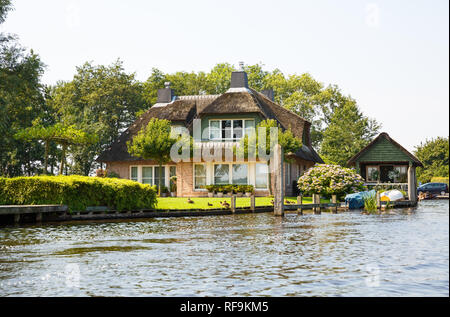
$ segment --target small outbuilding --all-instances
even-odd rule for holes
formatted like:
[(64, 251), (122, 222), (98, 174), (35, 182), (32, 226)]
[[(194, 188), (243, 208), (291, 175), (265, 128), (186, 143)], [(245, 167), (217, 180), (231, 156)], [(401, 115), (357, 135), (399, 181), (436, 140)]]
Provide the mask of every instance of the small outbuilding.
[(416, 201), (417, 197), (416, 190), (417, 186), (416, 171), (416, 167), (424, 167), (420, 160), (391, 138), (388, 134), (383, 132), (358, 153), (347, 162), (347, 165), (355, 168), (358, 173), (363, 177), (367, 185), (398, 185), (404, 188), (408, 187), (408, 192), (409, 200)]

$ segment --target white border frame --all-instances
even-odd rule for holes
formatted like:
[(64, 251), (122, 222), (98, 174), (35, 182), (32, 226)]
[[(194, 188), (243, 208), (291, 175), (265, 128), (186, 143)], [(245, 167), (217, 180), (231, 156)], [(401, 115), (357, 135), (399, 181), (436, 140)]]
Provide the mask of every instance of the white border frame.
[[(211, 141), (234, 141), (241, 140), (246, 134), (246, 128), (245, 121), (253, 121), (254, 123), (254, 127), (256, 130), (256, 122), (255, 118), (236, 118), (232, 119), (230, 118), (221, 118), (219, 119), (209, 119), (208, 124), (208, 140)], [(222, 138), (222, 121), (229, 121), (227, 120), (231, 121), (231, 135), (233, 135), (233, 131), (234, 129), (233, 125), (233, 121), (241, 120), (243, 121), (242, 136), (241, 138)], [(218, 139), (212, 139), (210, 134), (211, 128), (211, 121), (219, 121), (220, 123), (220, 127), (219, 129), (221, 137)]]

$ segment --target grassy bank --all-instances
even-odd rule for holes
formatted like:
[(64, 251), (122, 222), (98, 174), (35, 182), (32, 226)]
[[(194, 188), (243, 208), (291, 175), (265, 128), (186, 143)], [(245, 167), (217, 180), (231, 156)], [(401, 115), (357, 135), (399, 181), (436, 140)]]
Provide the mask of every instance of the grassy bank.
[(130, 180), (80, 176), (75, 175), (71, 176), (43, 176), (8, 178), (0, 178), (0, 205), (35, 205), (46, 204), (67, 205), (70, 211), (83, 211), (89, 206), (107, 206), (112, 209), (119, 210), (138, 210), (144, 208), (151, 209), (155, 206), (156, 200), (156, 192), (148, 185), (144, 185)]
[[(156, 210), (180, 210), (191, 209), (195, 210), (202, 209), (208, 210), (209, 209), (216, 209), (223, 208), (220, 202), (226, 202), (230, 203), (231, 199), (230, 197), (218, 198), (190, 198), (195, 203), (188, 203), (188, 198), (180, 197), (160, 197), (156, 206)], [(256, 206), (273, 206), (271, 202), (274, 199), (270, 197), (256, 197)], [(246, 197), (237, 197), (236, 202), (237, 207), (250, 207), (250, 198)], [(306, 197), (303, 199), (303, 203), (312, 203), (312, 197)], [(286, 197), (286, 200), (292, 202), (296, 203), (296, 197)], [(330, 202), (327, 200), (322, 200), (323, 203)], [(212, 205), (213, 206), (209, 206), (208, 203)]]

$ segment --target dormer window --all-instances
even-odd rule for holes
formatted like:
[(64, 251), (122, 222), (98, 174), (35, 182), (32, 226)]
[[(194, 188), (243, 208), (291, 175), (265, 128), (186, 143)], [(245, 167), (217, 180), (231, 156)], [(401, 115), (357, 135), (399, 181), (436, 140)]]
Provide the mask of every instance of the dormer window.
[(254, 119), (227, 119), (215, 120), (209, 120), (209, 140), (238, 140), (242, 138), (246, 134), (250, 134), (255, 127)]

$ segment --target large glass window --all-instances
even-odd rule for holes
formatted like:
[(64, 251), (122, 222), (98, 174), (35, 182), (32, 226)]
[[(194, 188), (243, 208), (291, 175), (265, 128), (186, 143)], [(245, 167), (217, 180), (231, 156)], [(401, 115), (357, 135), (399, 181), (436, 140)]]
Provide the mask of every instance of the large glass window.
[(131, 167), (131, 175), (130, 179), (134, 181), (138, 181), (138, 168), (136, 165), (135, 167)]
[(232, 133), (232, 120), (223, 120), (221, 121), (222, 127), (222, 139), (231, 139)]
[(369, 182), (378, 182), (379, 176), (379, 172), (378, 167), (374, 166), (369, 166), (367, 167), (367, 171), (366, 180)]
[(210, 123), (210, 131), (209, 129), (210, 135), (210, 139), (212, 140), (216, 140), (221, 139), (221, 121), (219, 120), (211, 120)]
[(248, 165), (246, 164), (233, 164), (232, 167), (233, 168), (232, 175), (232, 184), (241, 185), (247, 185), (248, 183)]
[(243, 135), (243, 121), (241, 120), (233, 120), (233, 139), (241, 139)]
[(214, 184), (219, 184), (217, 185), (224, 184), (228, 184), (230, 183), (229, 176), (230, 175), (229, 166), (228, 164), (216, 164), (218, 165), (214, 165)]
[(163, 185), (165, 185), (165, 167), (161, 167), (161, 173), (160, 172), (160, 167), (158, 166), (156, 166), (155, 169), (155, 180), (154, 184), (157, 185), (159, 185), (159, 178), (161, 174), (161, 183)]
[(255, 128), (255, 120), (247, 120), (237, 119), (235, 120), (210, 120), (209, 133), (209, 138), (212, 140), (234, 140), (241, 139), (244, 134), (249, 134), (253, 132)]
[(394, 169), (396, 175), (395, 176), (395, 182), (400, 183), (407, 183), (407, 166), (395, 166)]
[(153, 167), (142, 167), (142, 183), (144, 184), (148, 184), (152, 185), (153, 175)]
[(268, 188), (268, 165), (264, 163), (257, 163), (255, 166), (255, 187), (260, 189), (264, 189)]
[(176, 166), (170, 166), (169, 171), (169, 177), (171, 177), (176, 176)]
[(245, 135), (251, 135), (252, 133), (256, 133), (255, 128), (255, 121), (253, 120), (245, 120)]
[(194, 165), (194, 183), (195, 189), (199, 189), (206, 185), (206, 170), (205, 165)]

